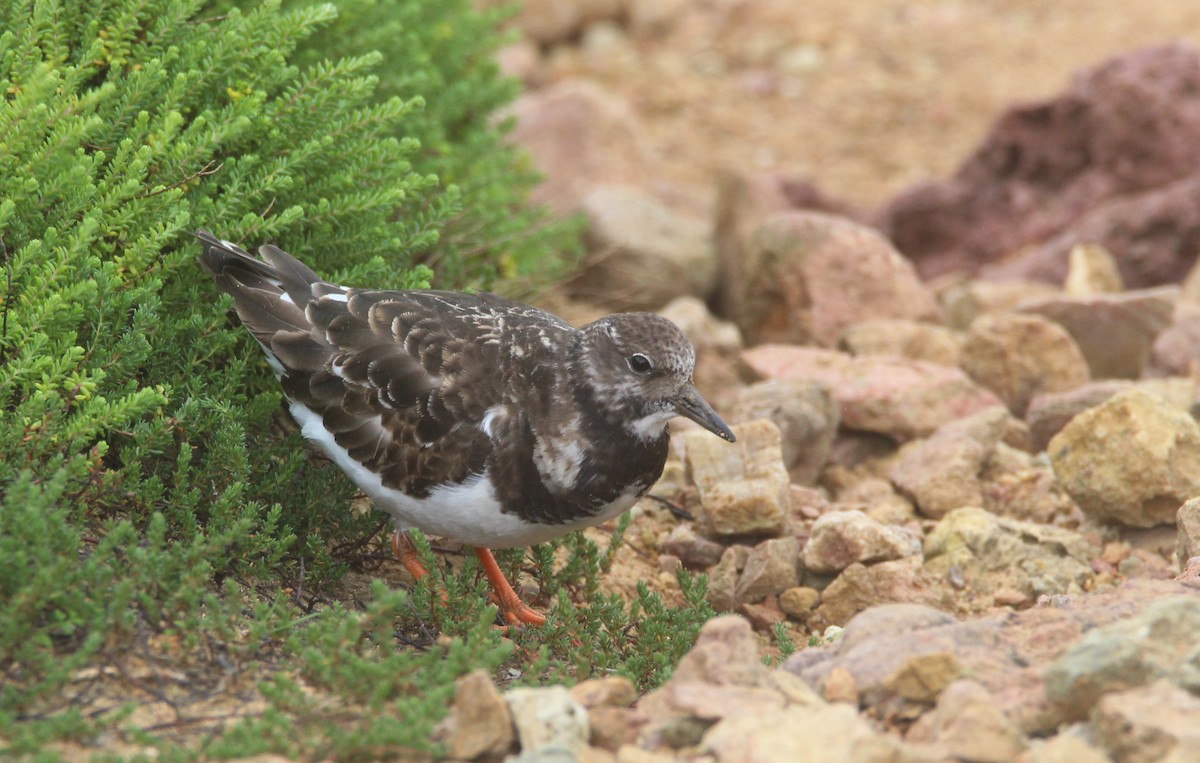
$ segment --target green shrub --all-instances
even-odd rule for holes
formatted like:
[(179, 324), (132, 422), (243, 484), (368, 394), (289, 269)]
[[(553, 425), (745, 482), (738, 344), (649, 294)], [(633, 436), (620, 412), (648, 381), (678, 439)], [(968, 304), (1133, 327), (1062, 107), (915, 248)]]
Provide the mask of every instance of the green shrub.
[[(82, 676), (104, 664), (123, 676), (133, 649), (150, 666), (173, 660), (206, 665), (222, 676), (260, 676), (269, 709), (208, 739), (210, 758), (273, 750), (296, 755), (374, 757), (386, 745), (432, 749), (427, 736), (458, 676), (472, 667), (496, 669), (513, 653), (488, 627), (490, 616), (474, 565), (441, 580), (457, 604), (440, 625), (459, 639), (444, 647), (429, 647), (434, 596), (424, 584), (408, 596), (377, 587), (356, 612), (329, 603), (348, 554), (378, 529), (381, 518), (347, 511), (353, 488), (335, 467), (312, 456), (285, 422), (277, 388), (257, 350), (198, 266), (191, 231), (202, 226), (248, 246), (269, 240), (293, 251), (335, 280), (399, 288), (428, 285), (435, 263), (443, 284), (480, 285), (560, 270), (571, 233), (521, 206), (531, 176), (486, 120), (512, 93), (489, 62), (492, 18), (475, 13), (467, 0), (346, 0), (339, 6), (275, 0), (243, 7), (192, 0), (0, 0), (0, 488), (0, 746), (0, 754), (30, 755), (48, 740), (86, 739), (125, 717), (120, 706), (97, 709)], [(651, 686), (689, 643), (706, 611), (698, 606), (681, 615), (646, 593), (637, 606), (657, 651), (652, 659), (615, 599), (586, 610), (564, 593), (554, 611), (612, 654), (603, 666), (574, 665), (564, 631), (551, 631), (532, 680), (620, 669)], [(579, 589), (605, 561), (594, 548), (575, 538), (572, 565), (555, 572), (544, 549), (539, 567), (550, 594)], [(298, 680), (345, 703), (336, 712), (299, 687)], [(348, 706), (359, 720), (340, 735), (329, 730)], [(420, 642), (425, 651), (397, 648), (398, 638)]]

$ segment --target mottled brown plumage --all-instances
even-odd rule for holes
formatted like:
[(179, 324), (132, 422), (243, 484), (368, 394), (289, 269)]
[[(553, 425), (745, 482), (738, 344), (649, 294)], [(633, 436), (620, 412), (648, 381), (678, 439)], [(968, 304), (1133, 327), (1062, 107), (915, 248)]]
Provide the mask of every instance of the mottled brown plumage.
[(197, 235), (205, 247), (199, 260), (223, 291), (233, 296), (234, 310), (267, 354), (305, 436), (317, 443), (395, 522), (398, 532), (414, 527), (482, 547), (526, 546), (625, 511), (660, 476), (667, 452), (667, 419), (686, 415), (729, 441), (734, 437), (691, 386), (695, 352), (676, 326), (658, 316), (642, 313), (609, 316), (577, 330), (542, 310), (491, 295), (427, 290), (385, 291), (347, 288), (325, 282), (304, 264), (273, 246), (260, 248), (261, 260), (201, 230)]

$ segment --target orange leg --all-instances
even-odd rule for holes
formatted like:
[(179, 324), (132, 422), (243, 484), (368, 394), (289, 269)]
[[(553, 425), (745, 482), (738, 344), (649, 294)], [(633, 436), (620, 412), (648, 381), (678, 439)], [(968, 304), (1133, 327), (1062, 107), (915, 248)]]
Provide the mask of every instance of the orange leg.
[[(474, 551), (494, 591), (493, 598), (506, 622), (510, 625), (542, 625), (545, 621), (545, 615), (525, 605), (519, 598), (501, 571), (490, 550), (486, 548), (475, 547)], [(429, 574), (419, 558), (416, 549), (407, 533), (398, 530), (393, 533), (391, 541), (393, 551), (398, 560), (415, 579), (419, 579)], [(446, 596), (443, 591), (442, 598), (445, 603)]]
[(545, 615), (529, 607), (522, 602), (501, 571), (491, 551), (482, 547), (474, 547), (474, 551), (494, 591), (494, 598), (506, 623), (511, 626), (522, 625), (542, 625), (545, 621)]
[(417, 580), (429, 574), (427, 570), (421, 562), (416, 549), (406, 532), (397, 529), (392, 535), (391, 542), (393, 553), (409, 573)]

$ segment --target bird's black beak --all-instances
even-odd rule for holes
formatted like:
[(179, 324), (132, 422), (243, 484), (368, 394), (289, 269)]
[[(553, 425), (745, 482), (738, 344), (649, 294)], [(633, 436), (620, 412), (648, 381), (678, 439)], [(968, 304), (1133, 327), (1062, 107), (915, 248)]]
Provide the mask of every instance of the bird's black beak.
[(732, 443), (736, 441), (735, 435), (703, 398), (692, 384), (688, 384), (672, 401), (677, 414), (691, 420), (725, 440)]

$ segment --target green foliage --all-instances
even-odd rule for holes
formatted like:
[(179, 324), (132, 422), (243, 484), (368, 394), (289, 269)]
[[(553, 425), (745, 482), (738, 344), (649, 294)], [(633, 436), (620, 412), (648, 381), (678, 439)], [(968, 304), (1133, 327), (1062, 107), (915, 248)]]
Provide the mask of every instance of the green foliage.
[[(595, 591), (595, 578), (613, 559), (580, 538), (565, 540), (565, 563), (554, 563), (552, 546), (537, 553), (535, 569), (554, 608), (547, 635), (519, 634), (517, 653), (490, 628), (493, 615), (474, 561), (403, 596), (378, 585), (361, 605), (332, 603), (344, 571), (368, 558), (380, 517), (348, 512), (353, 487), (334, 466), (313, 458), (282, 417), (278, 389), (258, 351), (196, 263), (191, 231), (202, 226), (248, 246), (272, 240), (338, 281), (404, 288), (428, 285), (434, 264), (444, 285), (488, 286), (497, 276), (517, 282), (562, 268), (571, 231), (549, 225), (520, 203), (531, 175), (487, 120), (513, 93), (490, 64), (492, 16), (476, 14), (467, 0), (343, 0), (338, 6), (291, 0), (226, 4), (196, 0), (0, 0), (0, 723), (1, 755), (33, 756), (50, 741), (87, 743), (125, 722), (131, 708), (101, 700), (98, 685), (128, 678), (134, 662), (156, 675), (183, 666), (189, 679), (162, 700), (175, 708), (244, 680), (266, 708), (205, 738), (204, 747), (174, 746), (153, 732), (127, 732), (128, 738), (158, 748), (164, 760), (231, 757), (265, 751), (314, 757), (377, 758), (405, 749), (430, 751), (429, 731), (445, 710), (454, 679), (477, 666), (494, 671), (538, 652), (526, 680), (572, 679), (605, 671), (625, 672), (646, 688), (662, 680), (708, 613), (699, 581), (681, 581), (689, 607), (674, 610), (644, 589), (631, 607)], [(596, 663), (580, 662), (576, 642), (606, 654)], [(512, 569), (524, 558), (513, 552), (502, 559)]]

